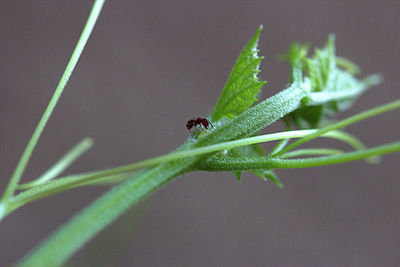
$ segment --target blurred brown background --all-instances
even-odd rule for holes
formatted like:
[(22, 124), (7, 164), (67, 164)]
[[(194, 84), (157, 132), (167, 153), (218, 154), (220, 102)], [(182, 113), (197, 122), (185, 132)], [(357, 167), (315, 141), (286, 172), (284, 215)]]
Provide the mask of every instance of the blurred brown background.
[[(90, 136), (95, 139), (95, 147), (67, 171), (72, 173), (126, 164), (169, 152), (183, 142), (188, 134), (184, 123), (193, 116), (207, 116), (211, 110), (238, 54), (260, 24), (264, 25), (259, 51), (264, 56), (261, 77), (269, 81), (263, 90), (263, 99), (283, 89), (288, 82), (289, 72), (288, 64), (276, 62), (276, 56), (287, 49), (292, 41), (308, 41), (317, 46), (323, 45), (329, 33), (337, 33), (337, 54), (350, 58), (360, 65), (364, 74), (379, 72), (385, 75), (385, 83), (366, 92), (342, 117), (399, 98), (400, 1), (363, 1), (108, 1), (73, 76), (47, 126), (24, 176), (25, 180), (39, 175), (83, 137)], [(325, 167), (277, 172), (286, 186), (282, 190), (249, 174), (244, 175), (240, 185), (230, 173), (192, 173), (169, 184), (150, 198), (121, 217), (115, 224), (93, 240), (70, 261), (71, 266), (369, 266), (400, 266), (400, 205), (399, 154), (387, 156), (377, 167), (361, 162)], [(0, 1), (0, 192), (4, 188), (22, 152), (49, 100), (67, 63), (91, 8), (92, 1)], [(70, 217), (104, 192), (107, 188), (93, 187), (73, 190), (27, 205), (0, 222), (0, 266), (9, 266)], [(351, 126), (347, 131), (358, 135), (369, 147), (399, 140), (399, 110)], [(279, 123), (265, 130), (269, 132), (282, 129)]]

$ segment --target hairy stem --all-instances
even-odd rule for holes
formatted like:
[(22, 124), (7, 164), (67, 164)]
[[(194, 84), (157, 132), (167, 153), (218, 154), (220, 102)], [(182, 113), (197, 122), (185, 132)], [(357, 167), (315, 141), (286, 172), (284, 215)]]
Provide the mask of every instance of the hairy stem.
[[(288, 138), (303, 137), (317, 130), (298, 130), (296, 131), (289, 131), (241, 139), (194, 149), (179, 151), (158, 157), (143, 161), (106, 170), (83, 174), (73, 175), (56, 179), (56, 180), (40, 184), (25, 191), (17, 195), (6, 204), (3, 216), (7, 215), (18, 208), (28, 203), (57, 193), (63, 191), (94, 182), (100, 181), (105, 178), (112, 178), (120, 180), (122, 175), (138, 168), (148, 167), (153, 166), (158, 164), (189, 157), (200, 156), (211, 153), (242, 146)], [(332, 131), (323, 135), (325, 137), (335, 138), (352, 144), (352, 139), (348, 140), (349, 136), (341, 132)]]
[(313, 133), (298, 140), (284, 148), (282, 150), (275, 154), (275, 156), (279, 156), (295, 148), (300, 145), (317, 137), (327, 132), (347, 126), (354, 123), (392, 110), (400, 108), (400, 99), (395, 101), (379, 106), (357, 114), (348, 118), (323, 128)]
[(254, 158), (255, 159), (248, 158), (244, 159), (215, 157), (199, 164), (196, 166), (198, 170), (211, 171), (241, 171), (259, 169), (282, 169), (305, 168), (330, 165), (354, 161), (367, 158), (378, 155), (382, 155), (399, 152), (400, 150), (400, 142), (395, 142), (384, 145), (363, 150), (328, 156), (300, 159), (287, 159), (266, 157)]

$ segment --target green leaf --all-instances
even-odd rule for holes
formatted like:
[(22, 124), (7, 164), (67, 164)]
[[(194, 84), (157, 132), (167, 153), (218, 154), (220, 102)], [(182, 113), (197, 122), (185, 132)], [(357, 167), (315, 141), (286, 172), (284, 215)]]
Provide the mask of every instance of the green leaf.
[(257, 47), (262, 27), (261, 25), (253, 37), (241, 52), (226, 82), (223, 90), (212, 112), (211, 117), (212, 121), (217, 121), (224, 117), (231, 118), (235, 117), (253, 105), (258, 100), (258, 96), (262, 87), (266, 82), (264, 81), (260, 81), (258, 77), (260, 63), (263, 58), (258, 56), (258, 51)]
[[(235, 117), (253, 105), (258, 99), (261, 87), (267, 82), (259, 81), (258, 75), (260, 63), (263, 58), (258, 56), (258, 51), (257, 47), (262, 27), (261, 25), (253, 37), (241, 52), (235, 64), (211, 115), (212, 120), (217, 121), (224, 117), (231, 118)], [(251, 145), (230, 150), (227, 155), (230, 156), (242, 157), (257, 156), (263, 156), (265, 152), (259, 145)], [(242, 172), (234, 171), (232, 172), (240, 183)]]
[[(298, 44), (292, 45), (288, 54), (292, 68), (292, 82), (306, 80), (310, 81), (312, 94), (311, 98), (304, 99), (302, 107), (291, 113), (291, 117), (296, 125), (301, 128), (316, 128), (325, 120), (350, 107), (359, 95), (365, 91), (368, 87), (377, 83), (379, 79), (375, 75), (372, 83), (369, 84), (364, 81), (356, 79), (353, 74), (361, 72), (355, 64), (348, 60), (343, 58), (337, 58), (335, 52), (334, 35), (330, 35), (326, 45), (323, 49), (315, 49), (315, 54), (311, 57), (307, 57), (308, 45), (302, 46)], [(326, 101), (329, 97), (331, 101)]]
[(305, 57), (306, 58), (309, 48), (310, 44), (305, 44), (293, 43), (290, 45), (289, 52), (285, 54), (283, 54), (280, 58), (280, 59), (289, 60), (289, 61), (291, 65), (291, 83), (301, 83), (302, 81), (302, 74), (304, 62)]
[(240, 171), (232, 171), (232, 172), (236, 178), (239, 183), (241, 182), (241, 175), (244, 173)]
[(271, 170), (263, 170), (263, 171), (262, 175), (267, 178), (271, 181), (277, 186), (280, 188), (282, 188), (284, 187), (283, 183), (279, 180), (276, 174)]
[[(280, 181), (275, 173), (270, 169), (257, 169), (253, 170), (250, 170), (248, 171), (258, 176), (263, 180), (265, 181), (269, 180), (274, 183), (274, 184), (280, 188), (283, 188), (284, 186), (282, 182), (280, 182)], [(258, 160), (255, 158), (253, 158), (253, 160)], [(258, 159), (262, 159), (260, 156)], [(251, 158), (250, 160), (252, 160)]]

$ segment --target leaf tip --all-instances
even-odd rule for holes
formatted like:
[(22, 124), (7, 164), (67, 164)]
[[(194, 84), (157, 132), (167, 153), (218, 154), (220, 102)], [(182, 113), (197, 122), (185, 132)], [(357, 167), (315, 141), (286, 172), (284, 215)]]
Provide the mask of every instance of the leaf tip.
[(378, 85), (382, 83), (383, 81), (383, 75), (381, 74), (371, 74), (373, 75), (369, 75), (362, 80), (365, 86), (369, 87)]
[(241, 183), (241, 178), (242, 172), (236, 171), (232, 171), (232, 172), (236, 178), (237, 182), (240, 183)]
[(285, 185), (284, 187), (284, 184), (279, 181), (278, 183), (275, 183), (276, 186), (281, 189), (284, 189)]
[(92, 147), (94, 144), (94, 139), (91, 137), (85, 137), (82, 141), (83, 144), (87, 147)]
[(328, 44), (330, 42), (334, 42), (336, 38), (336, 35), (334, 33), (330, 33), (328, 37)]
[(2, 203), (0, 203), (0, 221), (1, 221), (5, 213), (4, 210), (5, 212), (4, 204)]
[(280, 181), (276, 174), (271, 170), (267, 170), (269, 171), (265, 171), (264, 174), (265, 176), (279, 188), (283, 189), (284, 188), (284, 184)]
[(258, 42), (260, 35), (263, 29), (263, 25), (261, 23), (257, 30), (254, 37), (256, 41), (257, 42)]

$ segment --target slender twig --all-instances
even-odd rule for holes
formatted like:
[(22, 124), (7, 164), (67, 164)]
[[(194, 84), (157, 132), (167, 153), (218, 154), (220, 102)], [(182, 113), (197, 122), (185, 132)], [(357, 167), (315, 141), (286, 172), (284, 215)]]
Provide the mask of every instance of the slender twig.
[(279, 156), (295, 148), (300, 145), (317, 137), (327, 132), (344, 127), (359, 121), (375, 116), (379, 114), (387, 112), (395, 109), (400, 108), (400, 99), (392, 102), (361, 112), (346, 119), (340, 121), (331, 125), (325, 127), (302, 138), (302, 139), (298, 140), (284, 148), (282, 150), (275, 154), (275, 156)]
[(52, 97), (46, 109), (25, 149), (4, 193), (2, 197), (2, 202), (6, 201), (14, 194), (16, 187), (20, 180), (30, 159), (32, 153), (39, 139), (41, 134), (45, 127), (60, 97), (77, 63), (97, 20), (105, 0), (96, 0), (92, 9), (90, 15), (74, 51), (68, 64)]

